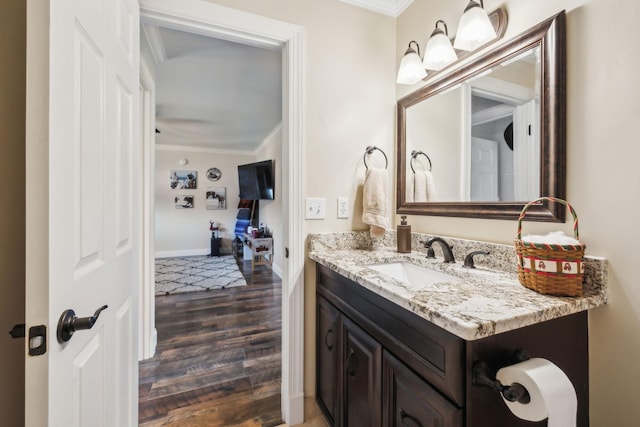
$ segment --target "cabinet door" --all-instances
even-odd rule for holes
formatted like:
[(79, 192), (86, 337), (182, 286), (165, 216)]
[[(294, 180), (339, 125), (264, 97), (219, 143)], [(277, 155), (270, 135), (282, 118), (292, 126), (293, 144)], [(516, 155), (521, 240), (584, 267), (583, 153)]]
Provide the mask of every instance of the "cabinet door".
[(381, 387), (381, 373), (382, 346), (373, 338), (344, 316), (342, 317), (344, 338), (343, 357), (344, 363), (343, 374), (344, 382), (343, 386), (344, 396), (343, 420), (346, 427), (380, 427), (382, 414), (381, 407), (382, 402)]
[(340, 312), (331, 304), (322, 297), (318, 295), (317, 300), (316, 369), (317, 400), (331, 425), (336, 425), (335, 421), (339, 413), (339, 384), (338, 375), (340, 371), (340, 351), (339, 347), (340, 339)]
[(383, 385), (384, 394), (383, 405), (383, 427), (462, 427), (462, 411), (448, 401), (426, 382), (391, 354), (385, 351), (383, 365), (384, 374)]

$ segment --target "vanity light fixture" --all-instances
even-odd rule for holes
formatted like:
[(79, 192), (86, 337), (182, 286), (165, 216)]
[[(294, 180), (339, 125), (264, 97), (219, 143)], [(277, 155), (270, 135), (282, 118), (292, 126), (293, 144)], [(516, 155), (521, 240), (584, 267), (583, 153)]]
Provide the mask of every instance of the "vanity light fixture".
[[(400, 64), (396, 83), (401, 84), (412, 85), (425, 78), (427, 74), (420, 58), (419, 53), (419, 47), (418, 43), (412, 40), (409, 44), (408, 48), (406, 51)], [(412, 43), (416, 45), (416, 50), (411, 47)]]
[(460, 19), (453, 47), (460, 50), (471, 51), (484, 44), (497, 36), (494, 28), (484, 8), (483, 1), (479, 3), (475, 0), (470, 0), (464, 11)]
[[(423, 61), (424, 68), (428, 70), (439, 70), (452, 63), (457, 60), (457, 56), (452, 46), (448, 36), (448, 28), (444, 20), (438, 20), (425, 48), (425, 53)], [(441, 23), (444, 27), (444, 31), (437, 25)]]

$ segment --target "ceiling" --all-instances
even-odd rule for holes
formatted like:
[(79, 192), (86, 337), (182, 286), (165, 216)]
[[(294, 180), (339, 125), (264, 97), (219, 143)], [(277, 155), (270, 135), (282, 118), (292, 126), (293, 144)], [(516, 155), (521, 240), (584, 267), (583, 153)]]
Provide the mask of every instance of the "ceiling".
[(235, 151), (254, 151), (280, 125), (282, 114), (282, 59), (280, 50), (271, 50), (174, 30), (144, 24), (143, 29), (156, 64), (156, 128), (160, 131), (156, 135), (156, 144)]
[[(155, 64), (156, 76), (156, 137), (156, 145), (196, 148), (200, 149), (253, 152), (280, 126), (282, 115), (282, 60), (281, 51), (262, 48), (151, 25), (143, 23), (142, 28)], [(397, 16), (414, 0), (340, 0), (340, 1), (390, 16)]]

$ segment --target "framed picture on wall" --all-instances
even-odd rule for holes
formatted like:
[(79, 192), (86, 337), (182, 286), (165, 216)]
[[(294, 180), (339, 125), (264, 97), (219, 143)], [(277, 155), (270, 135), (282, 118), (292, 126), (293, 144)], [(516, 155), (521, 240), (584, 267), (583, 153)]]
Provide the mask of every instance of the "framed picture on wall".
[(208, 187), (206, 194), (206, 210), (215, 210), (226, 209), (226, 187)]
[(221, 172), (218, 168), (214, 167), (208, 169), (206, 173), (207, 178), (211, 181), (218, 181), (221, 177)]
[(180, 209), (189, 209), (194, 207), (194, 196), (190, 195), (180, 195), (174, 197), (174, 204), (175, 208)]
[(172, 170), (170, 178), (170, 187), (173, 189), (197, 189), (197, 171), (184, 171)]

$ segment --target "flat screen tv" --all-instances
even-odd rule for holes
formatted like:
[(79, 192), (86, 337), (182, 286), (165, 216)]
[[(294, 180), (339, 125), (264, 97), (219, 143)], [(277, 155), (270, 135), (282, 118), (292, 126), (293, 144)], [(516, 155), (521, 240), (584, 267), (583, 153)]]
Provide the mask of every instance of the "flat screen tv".
[(274, 167), (274, 163), (272, 159), (259, 162), (241, 165), (238, 165), (238, 172), (240, 199), (257, 200), (274, 200), (275, 196), (274, 186), (275, 182)]

